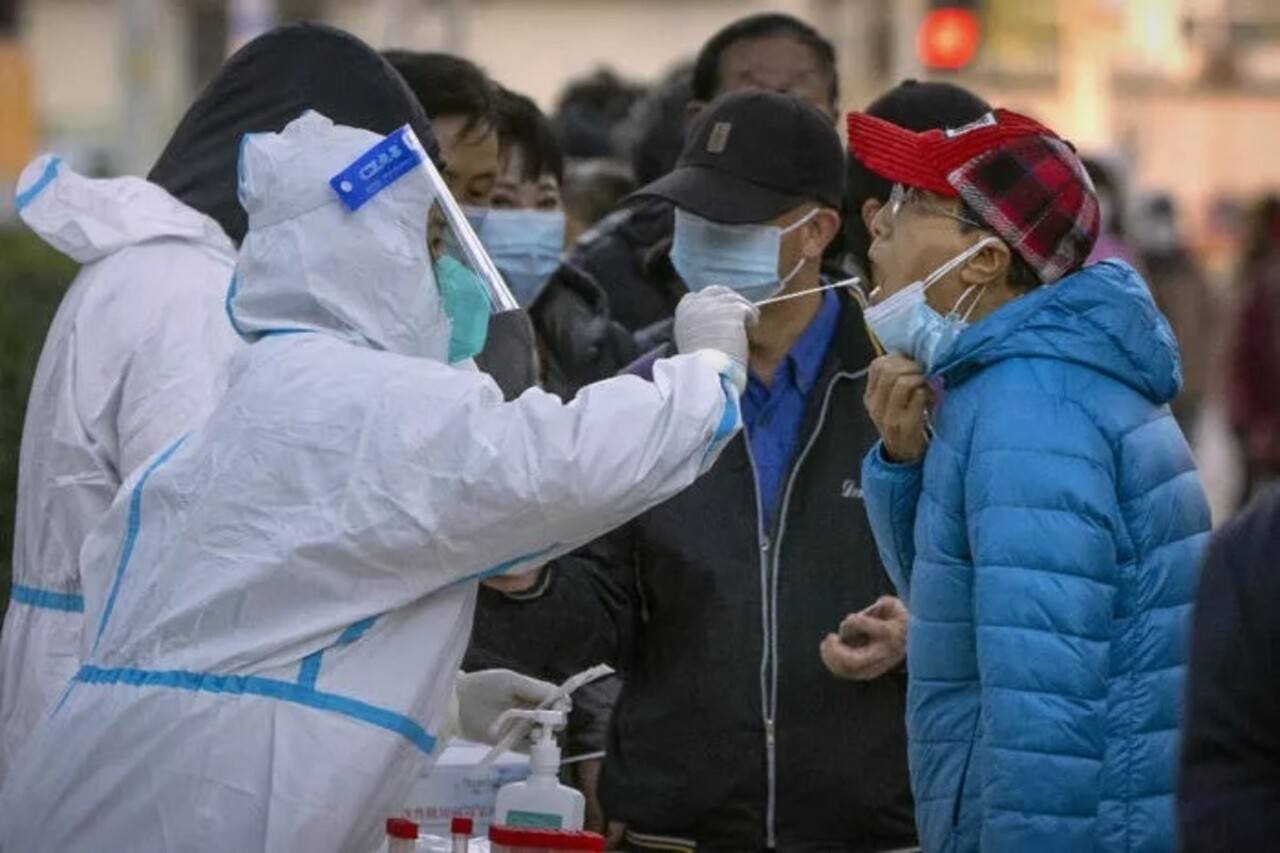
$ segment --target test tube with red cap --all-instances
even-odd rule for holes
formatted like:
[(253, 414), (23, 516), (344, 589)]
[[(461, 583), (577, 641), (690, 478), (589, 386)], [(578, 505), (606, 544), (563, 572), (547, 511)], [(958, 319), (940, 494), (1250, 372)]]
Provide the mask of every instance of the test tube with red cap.
[(391, 818), (386, 821), (387, 853), (415, 853), (419, 834), (418, 824), (413, 821), (401, 818)]
[(451, 853), (468, 853), (469, 843), (474, 831), (474, 822), (470, 817), (458, 816), (452, 819), (450, 830), (452, 842)]

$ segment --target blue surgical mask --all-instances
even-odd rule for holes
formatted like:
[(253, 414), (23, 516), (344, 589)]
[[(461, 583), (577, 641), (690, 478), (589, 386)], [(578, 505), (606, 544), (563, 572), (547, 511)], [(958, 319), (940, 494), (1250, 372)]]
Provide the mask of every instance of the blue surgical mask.
[[(957, 339), (967, 326), (967, 318), (981, 298), (982, 290), (972, 287), (966, 290), (949, 313), (944, 316), (928, 305), (926, 293), (931, 286), (979, 252), (983, 247), (998, 241), (992, 237), (987, 237), (957, 255), (925, 278), (898, 291), (881, 303), (868, 307), (864, 313), (866, 323), (886, 351), (905, 355), (913, 359), (927, 375), (931, 375), (954, 347)], [(970, 309), (962, 315), (961, 308), (968, 300)]]
[(483, 350), (487, 336), (489, 318), (491, 306), (485, 285), (477, 275), (453, 257), (446, 255), (435, 261), (436, 280), (444, 311), (450, 322), (450, 336), (448, 360), (451, 364), (475, 357)]
[(714, 285), (727, 286), (754, 303), (778, 294), (803, 266), (803, 258), (786, 276), (780, 276), (778, 269), (782, 237), (805, 224), (817, 213), (817, 209), (786, 228), (772, 225), (729, 225), (712, 222), (677, 208), (675, 212), (674, 240), (670, 256), (677, 273), (692, 293)]
[[(474, 233), (479, 236), (491, 211), (487, 208), (464, 205), (460, 209)], [(465, 256), (457, 237), (452, 228), (446, 228), (443, 236), (445, 252), (457, 258)]]
[(566, 220), (562, 211), (494, 209), (488, 211), (476, 232), (487, 252), (502, 275), (522, 308), (529, 308), (560, 264), (564, 240)]

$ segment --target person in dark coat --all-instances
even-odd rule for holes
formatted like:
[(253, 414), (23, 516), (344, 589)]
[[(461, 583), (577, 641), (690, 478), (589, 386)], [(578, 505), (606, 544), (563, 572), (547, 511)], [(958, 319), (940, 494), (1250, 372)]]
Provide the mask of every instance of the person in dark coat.
[(1280, 842), (1280, 609), (1280, 487), (1274, 487), (1256, 500), (1252, 507), (1226, 525), (1212, 540), (1196, 597), (1177, 806), (1178, 830), (1185, 853), (1274, 850)]

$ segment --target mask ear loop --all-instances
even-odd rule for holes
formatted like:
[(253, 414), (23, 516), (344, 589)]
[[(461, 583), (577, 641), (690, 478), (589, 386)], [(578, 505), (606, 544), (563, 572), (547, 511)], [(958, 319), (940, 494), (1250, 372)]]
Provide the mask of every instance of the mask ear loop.
[[(958, 315), (963, 322), (967, 322), (980, 303), (988, 286), (986, 283), (979, 285), (974, 285), (967, 289), (957, 301), (951, 312), (953, 316)], [(965, 259), (966, 260), (976, 255), (981, 249), (998, 242), (996, 237), (986, 237), (974, 246)], [(975, 290), (977, 291), (967, 310), (961, 315), (961, 307), (969, 296)]]
[[(760, 306), (775, 302), (806, 295), (810, 293), (827, 289), (831, 286), (826, 286), (806, 290), (793, 294), (766, 299), (753, 304)], [(820, 208), (815, 208), (799, 220), (783, 229), (778, 230), (781, 237), (801, 227), (809, 221), (819, 212)], [(779, 280), (780, 287), (785, 288), (805, 266), (808, 260), (801, 256), (791, 271), (784, 277)]]
[(999, 242), (998, 238), (989, 235), (963, 251), (937, 269), (921, 282), (922, 286), (926, 291), (939, 280), (962, 265), (987, 246)]
[(816, 207), (802, 218), (780, 230), (781, 235), (786, 235), (808, 223), (819, 212), (821, 208)]
[[(962, 321), (967, 322), (969, 318), (980, 302), (987, 287), (986, 283), (979, 285), (972, 285), (963, 292), (950, 313), (951, 316), (959, 316)], [(976, 290), (976, 295), (969, 305), (968, 309), (961, 314), (962, 307), (971, 294), (975, 293)]]

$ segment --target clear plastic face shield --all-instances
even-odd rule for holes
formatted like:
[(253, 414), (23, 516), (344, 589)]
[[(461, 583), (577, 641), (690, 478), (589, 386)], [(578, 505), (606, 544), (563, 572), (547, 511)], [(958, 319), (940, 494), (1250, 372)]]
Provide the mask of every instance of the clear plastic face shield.
[(489, 315), (518, 309), (518, 304), (484, 248), (460, 206), (450, 193), (444, 179), (412, 129), (407, 125), (386, 137), (331, 180), (331, 185), (349, 210), (353, 212), (404, 175), (418, 168), (426, 175), (433, 197), (427, 224), (428, 248), (442, 303), (451, 325), (449, 361), (455, 362), (474, 357), (485, 345)]

